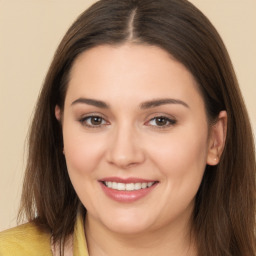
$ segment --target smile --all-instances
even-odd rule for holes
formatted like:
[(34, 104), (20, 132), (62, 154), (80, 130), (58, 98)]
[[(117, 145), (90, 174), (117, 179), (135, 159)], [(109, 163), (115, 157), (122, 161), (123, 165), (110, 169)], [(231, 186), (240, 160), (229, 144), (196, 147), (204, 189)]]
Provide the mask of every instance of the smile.
[(139, 183), (141, 182), (135, 183), (122, 183), (118, 182), (104, 181), (103, 184), (107, 187), (115, 190), (124, 191), (132, 191), (144, 189), (151, 187), (155, 182), (145, 182)]
[(120, 203), (131, 203), (143, 198), (147, 196), (153, 192), (159, 183), (159, 181), (141, 179), (139, 178), (129, 178), (125, 179), (117, 177), (109, 177), (101, 180), (99, 180), (99, 183), (105, 195), (111, 199)]

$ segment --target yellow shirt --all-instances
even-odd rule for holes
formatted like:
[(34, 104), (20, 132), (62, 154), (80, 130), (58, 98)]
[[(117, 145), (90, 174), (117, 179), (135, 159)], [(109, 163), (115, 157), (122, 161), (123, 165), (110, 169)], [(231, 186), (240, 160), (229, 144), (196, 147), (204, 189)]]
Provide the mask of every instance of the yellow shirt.
[[(48, 233), (41, 230), (33, 223), (27, 223), (11, 229), (1, 232), (0, 233), (0, 256), (52, 256), (51, 245), (51, 234)], [(85, 236), (84, 232), (83, 219), (81, 213), (77, 218), (74, 231), (73, 238), (73, 256), (89, 256), (87, 248)]]

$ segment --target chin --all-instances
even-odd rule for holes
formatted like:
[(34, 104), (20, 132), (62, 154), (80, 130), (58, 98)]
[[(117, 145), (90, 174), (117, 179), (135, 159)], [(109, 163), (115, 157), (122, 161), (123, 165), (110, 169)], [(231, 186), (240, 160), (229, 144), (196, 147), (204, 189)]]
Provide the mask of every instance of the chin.
[(133, 235), (142, 233), (148, 230), (148, 226), (146, 224), (145, 226), (138, 223), (132, 223), (134, 224), (128, 223), (121, 223), (117, 222), (119, 223), (112, 223), (106, 227), (110, 230), (110, 231), (124, 235)]
[(151, 227), (153, 223), (149, 219), (145, 217), (145, 213), (144, 212), (144, 216), (138, 216), (126, 214), (127, 215), (119, 215), (118, 217), (104, 216), (101, 220), (102, 224), (108, 229), (113, 232), (125, 235), (129, 235), (142, 233), (146, 231)]

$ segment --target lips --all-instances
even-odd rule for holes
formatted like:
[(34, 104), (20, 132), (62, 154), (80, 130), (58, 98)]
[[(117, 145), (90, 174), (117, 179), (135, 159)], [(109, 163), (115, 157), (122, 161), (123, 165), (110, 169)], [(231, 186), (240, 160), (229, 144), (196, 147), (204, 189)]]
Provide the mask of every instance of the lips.
[(100, 184), (105, 194), (112, 199), (116, 201), (125, 203), (132, 202), (136, 201), (150, 194), (159, 182), (158, 181), (141, 179), (135, 178), (122, 179), (117, 177), (109, 177), (111, 178), (107, 178), (100, 180)]

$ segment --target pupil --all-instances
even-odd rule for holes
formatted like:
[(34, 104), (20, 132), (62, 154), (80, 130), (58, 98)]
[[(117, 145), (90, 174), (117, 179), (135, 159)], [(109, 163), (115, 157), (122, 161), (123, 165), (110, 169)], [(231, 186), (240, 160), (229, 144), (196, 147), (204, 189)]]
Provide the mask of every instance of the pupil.
[(92, 122), (93, 125), (97, 125), (101, 124), (102, 118), (100, 117), (93, 117), (91, 122)]
[(166, 125), (166, 119), (164, 117), (160, 117), (156, 119), (156, 121), (157, 125), (161, 126)]

